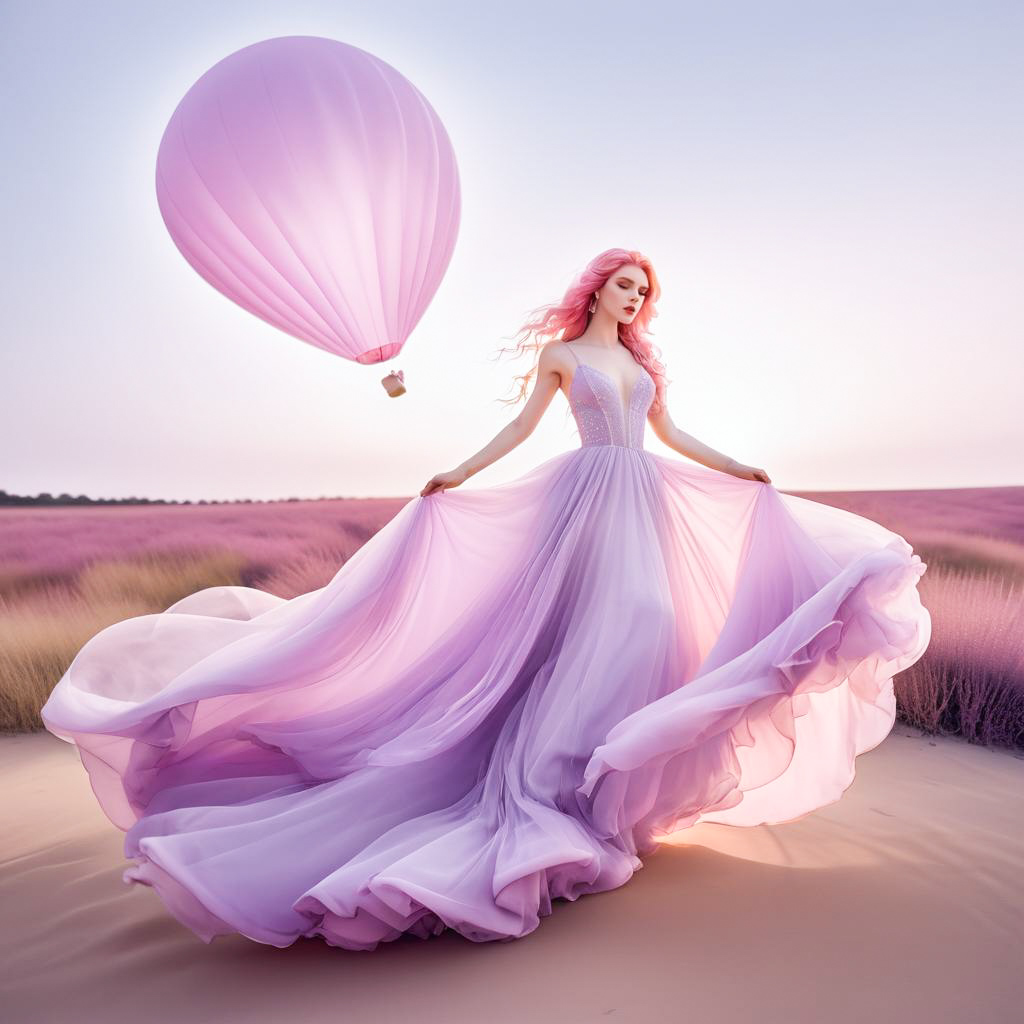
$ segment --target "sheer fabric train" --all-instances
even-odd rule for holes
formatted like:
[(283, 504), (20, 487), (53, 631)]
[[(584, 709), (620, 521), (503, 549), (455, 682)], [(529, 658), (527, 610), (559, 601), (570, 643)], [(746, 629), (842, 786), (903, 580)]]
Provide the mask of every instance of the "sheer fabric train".
[(77, 746), (99, 804), (125, 835), (126, 883), (153, 886), (171, 913), (206, 941), (231, 932), (280, 947), (313, 935), (347, 949), (368, 950), (406, 934), (424, 938), (450, 928), (475, 941), (510, 940), (535, 930), (553, 902), (622, 886), (665, 836), (702, 820), (745, 826), (792, 820), (838, 799), (854, 778), (855, 757), (882, 742), (895, 721), (892, 677), (921, 657), (932, 628), (916, 587), (925, 565), (903, 538), (867, 518), (645, 450), (642, 439), (655, 384), (640, 365), (627, 402), (603, 371), (579, 362), (568, 391), (582, 443), (510, 482), (484, 489), (455, 489), (412, 499), (321, 588), (288, 601), (251, 587), (201, 589), (161, 613), (130, 618), (102, 630), (84, 645), (42, 709), (47, 729)]

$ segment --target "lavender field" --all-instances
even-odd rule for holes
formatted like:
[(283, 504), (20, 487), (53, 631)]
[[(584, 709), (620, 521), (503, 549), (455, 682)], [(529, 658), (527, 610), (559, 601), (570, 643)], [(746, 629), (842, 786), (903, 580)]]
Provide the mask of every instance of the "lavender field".
[[(405, 498), (198, 505), (1, 508), (0, 517), (0, 732), (15, 733), (42, 729), (38, 711), (81, 645), (104, 626), (134, 615), (160, 611), (193, 591), (213, 585), (241, 584), (289, 598), (327, 584), (347, 559), (405, 505)], [(988, 746), (1024, 747), (1024, 487), (864, 492), (792, 492), (864, 515), (905, 536), (928, 566), (919, 591), (933, 618), (933, 636), (925, 657), (895, 679), (901, 720), (928, 733), (954, 735)]]

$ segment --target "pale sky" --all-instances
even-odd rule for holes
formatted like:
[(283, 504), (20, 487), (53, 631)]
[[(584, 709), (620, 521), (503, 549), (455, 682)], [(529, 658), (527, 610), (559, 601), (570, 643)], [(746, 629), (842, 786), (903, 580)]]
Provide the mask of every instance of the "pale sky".
[[(1022, 245), (1024, 4), (986, 2), (855, 2), (609, 3), (217, 2), (52, 2), (0, 0), (1, 269), (5, 315), (0, 342), (0, 487), (9, 491), (189, 499), (415, 495), (434, 473), (453, 468), (481, 448), (516, 412), (498, 403), (529, 363), (497, 356), (533, 307), (559, 299), (574, 274), (596, 253), (613, 245), (640, 249), (652, 259), (664, 288), (652, 334), (668, 368), (670, 411), (678, 427), (737, 459), (767, 469), (779, 489), (978, 486), (1024, 484)], [(245, 45), (280, 35), (326, 35), (370, 51), (402, 72), (426, 95), (446, 126), (459, 162), (463, 202), (460, 232), (450, 270), (400, 357), (374, 367), (361, 367), (284, 335), (230, 302), (196, 274), (176, 249), (159, 215), (153, 181), (159, 139), (179, 99), (207, 68)], [(462, 487), (497, 485), (580, 443), (560, 393), (530, 439)], [(405, 370), (408, 394), (389, 399), (378, 381), (392, 366)], [(647, 448), (681, 459), (648, 429)]]

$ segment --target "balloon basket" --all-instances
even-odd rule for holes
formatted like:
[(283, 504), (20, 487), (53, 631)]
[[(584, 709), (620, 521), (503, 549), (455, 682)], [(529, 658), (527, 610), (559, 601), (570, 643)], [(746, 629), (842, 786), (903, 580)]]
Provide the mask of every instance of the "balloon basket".
[(406, 388), (404, 384), (404, 375), (403, 371), (393, 371), (381, 379), (381, 383), (390, 397), (394, 398), (406, 393)]

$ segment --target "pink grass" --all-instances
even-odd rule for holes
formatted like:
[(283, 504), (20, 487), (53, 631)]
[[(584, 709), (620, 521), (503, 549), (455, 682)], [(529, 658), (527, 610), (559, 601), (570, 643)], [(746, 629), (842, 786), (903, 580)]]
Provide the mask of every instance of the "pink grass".
[[(181, 597), (203, 587), (227, 583), (255, 586), (288, 599), (327, 584), (344, 562), (403, 506), (405, 498), (202, 505), (0, 508), (0, 731), (41, 729), (38, 710), (82, 644), (103, 627), (129, 616), (162, 610)], [(919, 588), (933, 619), (932, 643), (922, 659), (895, 679), (900, 718), (928, 732), (957, 734), (983, 744), (1024, 747), (1024, 487), (914, 491), (797, 493), (871, 517), (906, 537), (929, 566)]]

